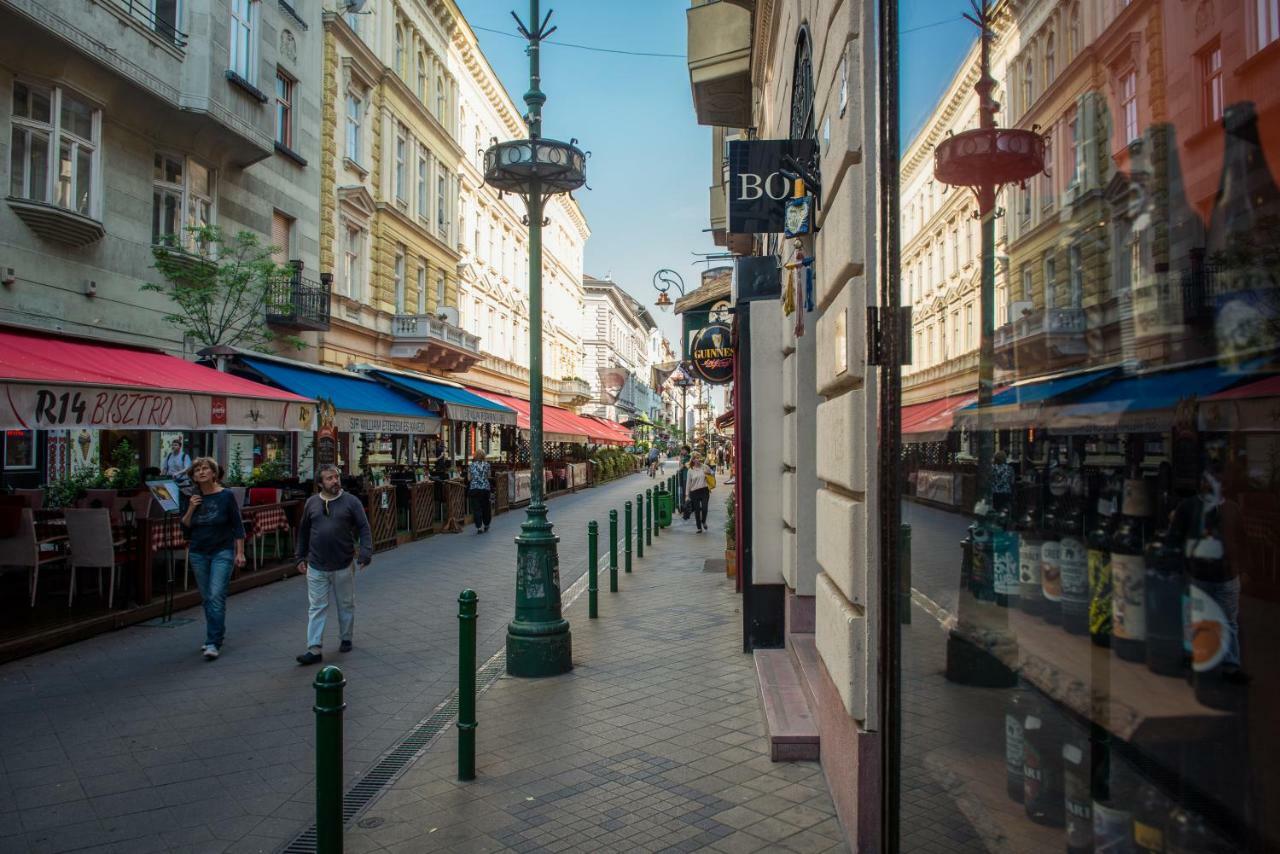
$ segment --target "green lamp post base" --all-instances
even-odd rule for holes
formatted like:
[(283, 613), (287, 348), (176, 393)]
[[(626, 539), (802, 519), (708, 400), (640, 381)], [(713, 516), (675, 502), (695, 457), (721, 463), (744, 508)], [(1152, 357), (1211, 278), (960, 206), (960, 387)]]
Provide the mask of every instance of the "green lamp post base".
[(516, 618), (509, 624), (506, 642), (508, 675), (523, 677), (539, 677), (559, 675), (572, 670), (572, 649), (569, 623), (561, 616), (561, 595), (557, 548), (558, 538), (552, 532), (552, 525), (547, 521), (545, 504), (539, 503), (528, 506), (526, 520), (522, 525), (521, 535), (517, 537), (517, 579)]

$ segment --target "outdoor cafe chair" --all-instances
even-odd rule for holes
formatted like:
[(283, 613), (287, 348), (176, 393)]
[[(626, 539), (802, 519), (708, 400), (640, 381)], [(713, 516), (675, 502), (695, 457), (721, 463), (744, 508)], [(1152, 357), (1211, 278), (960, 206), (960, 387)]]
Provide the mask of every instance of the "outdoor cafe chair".
[(76, 569), (81, 568), (98, 570), (98, 584), (99, 596), (102, 591), (102, 569), (108, 570), (109, 574), (107, 601), (108, 609), (113, 605), (115, 581), (119, 565), (120, 550), (125, 544), (125, 539), (116, 539), (112, 528), (110, 512), (104, 508), (88, 509), (70, 509), (65, 512), (70, 548), (71, 577), (68, 598), (68, 607), (72, 604), (76, 588)]
[(16, 532), (12, 536), (0, 538), (0, 571), (9, 568), (26, 569), (29, 574), (30, 605), (34, 608), (37, 592), (39, 570), (44, 566), (65, 561), (67, 556), (60, 552), (48, 550), (45, 546), (54, 546), (66, 542), (67, 536), (37, 538), (33, 513), (30, 508), (21, 508)]

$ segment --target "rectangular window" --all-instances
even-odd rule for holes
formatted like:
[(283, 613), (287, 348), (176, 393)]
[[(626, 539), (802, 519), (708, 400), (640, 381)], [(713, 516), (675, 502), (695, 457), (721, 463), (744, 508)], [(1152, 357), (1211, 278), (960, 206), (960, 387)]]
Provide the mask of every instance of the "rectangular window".
[(1126, 144), (1134, 141), (1139, 138), (1136, 71), (1131, 70), (1124, 74), (1121, 80), (1120, 92), (1121, 112)]
[(276, 104), (275, 141), (282, 146), (292, 149), (293, 145), (293, 97), (295, 81), (283, 71), (278, 68), (276, 78), (276, 92), (275, 96)]
[(295, 220), (280, 211), (273, 211), (271, 244), (274, 249), (273, 260), (280, 265), (285, 265), (292, 255), (292, 246)]
[(964, 309), (965, 322), (964, 341), (964, 345), (965, 351), (972, 350), (975, 346), (973, 318), (974, 307), (973, 303), (967, 303)]
[(359, 164), (361, 155), (362, 120), (363, 110), (362, 100), (356, 93), (348, 92), (346, 98), (346, 114), (345, 157), (355, 163)]
[(444, 272), (437, 272), (436, 286), (437, 308), (445, 306), (446, 292), (446, 280)]
[(417, 275), (417, 312), (421, 315), (426, 314), (427, 310), (427, 293), (428, 269), (426, 260), (420, 258)]
[(417, 88), (416, 90), (419, 100), (425, 104), (428, 95), (427, 91), (428, 79), (427, 61), (424, 53), (420, 52), (417, 55)]
[(228, 38), (230, 47), (230, 70), (251, 83), (256, 83), (256, 34), (259, 9), (259, 0), (231, 0), (231, 11), (230, 30)]
[(406, 299), (406, 264), (405, 249), (403, 245), (397, 245), (393, 271), (394, 279), (394, 305), (396, 314), (404, 314)]
[(429, 217), (429, 163), (425, 154), (420, 154), (417, 163), (417, 214), (420, 220), (425, 222)]
[(1071, 307), (1078, 308), (1082, 306), (1083, 296), (1083, 273), (1082, 254), (1080, 246), (1074, 245), (1069, 248), (1069, 280)]
[(353, 299), (360, 300), (363, 292), (363, 266), (362, 262), (364, 242), (364, 234), (362, 230), (356, 227), (348, 225), (345, 232), (344, 250), (343, 278), (346, 295)]
[(156, 244), (171, 242), (189, 251), (195, 250), (198, 237), (196, 230), (214, 225), (216, 173), (194, 160), (157, 152), (154, 159), (153, 193), (152, 241)]
[(952, 256), (952, 275), (958, 275), (960, 270), (960, 246), (959, 229), (957, 228), (951, 232)]
[(1056, 260), (1052, 257), (1047, 257), (1044, 261), (1044, 272), (1045, 308), (1052, 308), (1056, 306)]
[(447, 206), (447, 177), (442, 173), (437, 180), (437, 218), (436, 222), (438, 234), (442, 237), (447, 239), (448, 235), (448, 223), (446, 210)]
[(436, 89), (436, 116), (442, 124), (445, 122), (447, 97), (446, 96), (445, 80), (443, 76), (437, 76)]
[(1021, 205), (1019, 217), (1019, 226), (1026, 227), (1030, 225), (1032, 213), (1032, 191), (1029, 183), (1026, 187), (1019, 190)]
[(1022, 270), (1022, 301), (1029, 301), (1032, 299), (1033, 271), (1028, 267)]
[(1053, 159), (1052, 129), (1046, 136), (1045, 143), (1045, 170), (1040, 177), (1040, 191), (1042, 210), (1047, 210), (1053, 207), (1055, 199), (1054, 177), (1056, 173), (1056, 165)]
[(1256, 50), (1261, 50), (1280, 38), (1280, 0), (1254, 0), (1256, 43)]
[(397, 123), (394, 145), (394, 193), (396, 201), (401, 204), (407, 204), (407, 166), (408, 132), (406, 126)]
[(1223, 119), (1223, 87), (1221, 47), (1216, 43), (1198, 57), (1200, 67), (1202, 120), (1205, 126), (1215, 125)]
[(1079, 126), (1079, 115), (1073, 109), (1069, 116), (1067, 124), (1067, 138), (1069, 146), (1069, 161), (1068, 165), (1070, 170), (1066, 186), (1071, 186), (1077, 183), (1079, 177), (1080, 167)]
[(101, 116), (99, 111), (61, 87), (43, 88), (21, 82), (14, 82), (10, 162), (10, 194), (16, 197), (54, 204), (87, 216), (99, 218), (95, 186), (99, 161)]

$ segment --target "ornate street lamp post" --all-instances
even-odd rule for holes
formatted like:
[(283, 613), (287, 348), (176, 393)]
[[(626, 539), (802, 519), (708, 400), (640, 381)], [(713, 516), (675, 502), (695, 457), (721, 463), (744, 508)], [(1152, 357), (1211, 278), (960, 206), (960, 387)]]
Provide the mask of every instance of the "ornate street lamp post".
[(669, 291), (672, 286), (676, 287), (683, 298), (685, 294), (685, 286), (682, 278), (676, 271), (664, 268), (657, 271), (654, 276), (653, 281), (654, 287), (660, 293), (654, 304), (663, 312), (667, 312), (673, 304)]
[(531, 500), (517, 542), (516, 613), (507, 633), (507, 670), (510, 675), (530, 677), (548, 676), (568, 672), (572, 667), (570, 624), (562, 616), (557, 544), (544, 502), (542, 324), (542, 233), (544, 201), (552, 195), (574, 191), (585, 184), (585, 154), (572, 141), (568, 143), (541, 138), (542, 108), (547, 96), (540, 90), (540, 43), (557, 28), (548, 26), (552, 13), (541, 19), (538, 0), (531, 0), (528, 25), (513, 12), (520, 33), (529, 42), (530, 88), (526, 94), (528, 139), (494, 143), (485, 153), (485, 182), (499, 190), (524, 197), (528, 212), (530, 259), (529, 267), (530, 355), (530, 434)]

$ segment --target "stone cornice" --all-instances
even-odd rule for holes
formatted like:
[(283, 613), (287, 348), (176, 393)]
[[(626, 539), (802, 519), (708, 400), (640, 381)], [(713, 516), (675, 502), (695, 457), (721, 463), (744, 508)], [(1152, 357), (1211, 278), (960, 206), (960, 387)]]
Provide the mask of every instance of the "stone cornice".
[(465, 151), (454, 137), (427, 108), (399, 75), (392, 69), (384, 67), (379, 81), (397, 95), (396, 104), (407, 104), (416, 119), (424, 124), (434, 132), (435, 136), (445, 144), (460, 162), (466, 159)]
[(457, 249), (441, 239), (433, 229), (424, 226), (414, 218), (399, 209), (395, 204), (380, 201), (376, 203), (377, 213), (391, 217), (404, 230), (410, 231), (422, 239), (439, 253), (447, 257), (452, 264), (456, 265), (461, 256)]
[(527, 134), (527, 127), (514, 102), (501, 84), (487, 59), (479, 47), (474, 33), (464, 19), (460, 18), (459, 24), (453, 31), (453, 43), (464, 65), (501, 119), (505, 124), (512, 138), (521, 138)]

